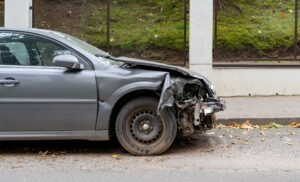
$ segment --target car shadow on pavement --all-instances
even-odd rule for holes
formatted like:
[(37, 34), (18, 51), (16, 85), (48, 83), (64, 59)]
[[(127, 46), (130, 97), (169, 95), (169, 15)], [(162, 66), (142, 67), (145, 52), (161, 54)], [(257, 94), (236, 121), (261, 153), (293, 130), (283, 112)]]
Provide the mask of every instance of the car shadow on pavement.
[(177, 154), (181, 153), (200, 152), (198, 153), (205, 152), (209, 152), (213, 151), (221, 146), (224, 146), (225, 141), (219, 137), (207, 135), (205, 134), (200, 134), (202, 135), (197, 135), (187, 138), (177, 138), (172, 146), (166, 153), (167, 154), (172, 154), (176, 153)]
[(0, 149), (0, 155), (3, 154), (36, 154), (48, 152), (46, 153), (50, 154), (103, 154), (120, 152), (125, 153), (125, 152), (116, 141), (105, 142), (87, 141), (74, 140), (70, 141), (66, 140), (67, 141), (4, 141), (6, 142), (1, 141), (0, 144), (1, 148)]
[[(21, 154), (46, 154), (48, 155), (53, 154), (57, 155), (62, 154), (111, 154), (115, 153), (126, 154), (126, 151), (122, 149), (119, 143), (115, 140), (107, 142), (83, 141), (0, 141), (0, 155)], [(171, 147), (164, 155), (173, 154), (177, 154), (191, 152), (195, 151), (200, 152), (204, 152), (213, 151), (217, 147), (224, 143), (220, 138), (203, 134), (204, 135), (199, 135), (188, 138), (176, 138), (173, 145)]]

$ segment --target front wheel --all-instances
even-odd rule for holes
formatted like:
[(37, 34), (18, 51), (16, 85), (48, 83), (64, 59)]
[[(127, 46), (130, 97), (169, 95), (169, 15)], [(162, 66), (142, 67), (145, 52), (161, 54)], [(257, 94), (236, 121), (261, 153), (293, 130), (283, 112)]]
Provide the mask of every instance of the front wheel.
[(177, 127), (176, 120), (174, 114), (167, 109), (161, 112), (158, 117), (157, 112), (158, 100), (154, 98), (148, 97), (142, 97), (133, 100), (126, 104), (121, 110), (118, 115), (116, 122), (115, 129), (118, 140), (124, 149), (130, 153), (134, 155), (157, 155), (162, 153), (166, 151), (172, 144), (176, 136), (177, 131)]

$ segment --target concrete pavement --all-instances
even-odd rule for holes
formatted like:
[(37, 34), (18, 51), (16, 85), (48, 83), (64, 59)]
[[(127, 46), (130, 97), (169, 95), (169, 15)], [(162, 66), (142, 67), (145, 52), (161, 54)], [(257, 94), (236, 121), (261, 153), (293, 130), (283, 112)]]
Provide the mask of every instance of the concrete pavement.
[[(91, 181), (140, 181), (151, 182), (170, 181), (174, 182), (179, 181), (243, 181), (247, 182), (258, 181), (298, 182), (300, 178), (300, 130), (286, 126), (278, 129), (274, 128), (263, 130), (259, 129), (245, 130), (230, 128), (218, 128), (201, 135), (196, 136), (189, 140), (183, 139), (177, 139), (169, 151), (163, 155), (159, 156), (143, 157), (136, 157), (124, 152), (118, 144), (110, 142), (86, 142), (74, 141), (68, 142), (64, 141), (46, 142), (0, 142), (0, 181), (10, 182), (21, 181), (28, 181), (32, 182), (39, 181), (52, 182), (50, 181), (61, 182), (70, 181), (74, 182)], [(112, 157), (115, 155), (119, 157)]]
[(249, 120), (256, 124), (263, 124), (271, 122), (276, 122), (282, 124), (288, 124), (293, 121), (300, 121), (300, 96), (275, 96), (271, 97), (233, 97), (221, 98), (226, 101), (227, 108), (226, 111), (218, 113), (218, 122), (226, 123), (231, 122), (244, 122), (245, 120)]

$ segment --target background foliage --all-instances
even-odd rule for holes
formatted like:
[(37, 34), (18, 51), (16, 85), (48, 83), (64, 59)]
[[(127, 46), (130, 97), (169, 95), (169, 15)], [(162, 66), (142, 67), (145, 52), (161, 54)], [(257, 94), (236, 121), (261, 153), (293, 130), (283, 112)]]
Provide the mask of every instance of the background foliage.
[(218, 16), (218, 42), (217, 46), (224, 51), (239, 54), (243, 51), (249, 53), (244, 56), (270, 56), (274, 57), (283, 56), (288, 56), (294, 43), (294, 25), (295, 17), (294, 19), (295, 0), (239, 0), (220, 0), (218, 4), (219, 15)]
[[(184, 0), (111, 0), (111, 25), (110, 48), (109, 52), (116, 56), (120, 55), (161, 61), (176, 64), (183, 64), (184, 30), (184, 23), (183, 19), (184, 15)], [(106, 0), (34, 0), (35, 22), (35, 27), (42, 28), (53, 29), (71, 34), (86, 40), (90, 43), (102, 49), (106, 50)], [(63, 21), (58, 20), (63, 19)]]
[[(218, 33), (216, 57), (277, 57), (290, 58), (293, 50), (294, 28), (294, 12), (295, 0), (217, 0), (218, 8)], [(179, 64), (182, 63), (183, 41), (183, 0), (111, 0), (111, 38), (110, 36), (111, 52), (115, 55), (122, 55), (155, 60), (160, 60)], [(35, 27), (42, 28), (52, 29), (72, 34), (84, 39), (100, 48), (105, 49), (106, 45), (106, 9), (105, 0), (34, 0), (35, 13), (34, 22)], [(0, 16), (3, 16), (3, 8), (0, 7)], [(3, 6), (3, 1), (0, 0), (0, 6)], [(0, 23), (3, 23), (3, 18), (1, 18)]]

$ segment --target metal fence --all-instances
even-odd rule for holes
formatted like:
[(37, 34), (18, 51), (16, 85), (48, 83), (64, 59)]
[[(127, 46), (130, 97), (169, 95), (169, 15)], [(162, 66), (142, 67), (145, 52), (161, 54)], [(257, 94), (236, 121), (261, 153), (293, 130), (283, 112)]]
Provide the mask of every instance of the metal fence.
[[(213, 52), (214, 62), (236, 62), (271, 61), (285, 62), (288, 61), (300, 61), (299, 51), (299, 47), (298, 42), (299, 44), (298, 29), (298, 24), (299, 0), (293, 0), (294, 7), (288, 10), (291, 15), (290, 16), (291, 28), (290, 26), (291, 31), (289, 36), (290, 38), (290, 43), (292, 45), (286, 48), (283, 48), (276, 52), (276, 55), (257, 54), (252, 51), (247, 50), (247, 48), (241, 51), (240, 50), (236, 51), (237, 50), (231, 51), (235, 53), (230, 54), (231, 50), (229, 50), (225, 47), (220, 44), (220, 37), (224, 36), (224, 32), (220, 29), (220, 25), (227, 16), (220, 16), (224, 8), (221, 3), (226, 1), (218, 0), (214, 0), (214, 39), (213, 44), (214, 48)], [(259, 9), (261, 13), (264, 13), (264, 7), (252, 7), (258, 9)], [(266, 50), (266, 52), (272, 52), (272, 50)], [(229, 23), (228, 27), (231, 28)], [(233, 19), (235, 17), (229, 17)], [(287, 2), (292, 2), (290, 1), (284, 1)], [(254, 29), (253, 31), (258, 31)], [(243, 29), (242, 24), (241, 27)]]
[(4, 0), (0, 0), (0, 26), (4, 26)]
[[(126, 47), (124, 48), (116, 43), (117, 41), (121, 41), (126, 37), (131, 36), (130, 31), (137, 31), (148, 28), (143, 24), (142, 20), (134, 22), (130, 30), (126, 29), (125, 25), (126, 23), (126, 16), (121, 17), (116, 15), (116, 12), (121, 11), (127, 12), (129, 16), (131, 10), (130, 8), (124, 10), (125, 6), (120, 9), (119, 3), (126, 3), (126, 0), (119, 1), (111, 0), (71, 0), (67, 1), (57, 0), (33, 0), (33, 27), (57, 30), (71, 34), (84, 39), (91, 40), (91, 43), (113, 54), (117, 54), (139, 58), (143, 57), (147, 58), (148, 55), (144, 55), (147, 50), (137, 47), (138, 53), (129, 53)], [(179, 13), (182, 13), (181, 20), (182, 25), (179, 25), (182, 38), (176, 46), (180, 47), (181, 51), (176, 51), (172, 50), (164, 54), (162, 57), (158, 58), (160, 61), (176, 65), (187, 66), (188, 62), (189, 22), (189, 0), (181, 0), (183, 4), (182, 8)], [(123, 37), (119, 37), (115, 38), (115, 30), (121, 26), (122, 21), (124, 24), (124, 32)], [(98, 35), (94, 37), (85, 37), (79, 32), (94, 32)], [(64, 12), (62, 20), (52, 19), (53, 15), (61, 12)], [(82, 12), (92, 11), (96, 9), (95, 13), (90, 14), (87, 16)], [(92, 24), (97, 24), (98, 29), (93, 29), (88, 26)], [(154, 50), (150, 53), (153, 55), (157, 51), (162, 51), (154, 46)], [(171, 17), (161, 16), (162, 21), (169, 22), (165, 19)], [(167, 27), (167, 30), (173, 31), (174, 27)], [(66, 6), (66, 2), (71, 3), (70, 7)], [(166, 23), (161, 26), (168, 26), (168, 24)], [(137, 40), (143, 36), (134, 38)]]

